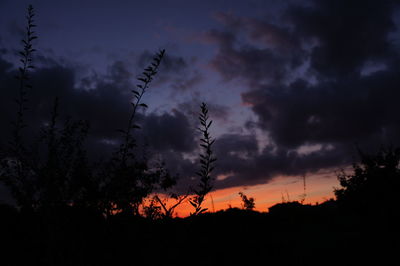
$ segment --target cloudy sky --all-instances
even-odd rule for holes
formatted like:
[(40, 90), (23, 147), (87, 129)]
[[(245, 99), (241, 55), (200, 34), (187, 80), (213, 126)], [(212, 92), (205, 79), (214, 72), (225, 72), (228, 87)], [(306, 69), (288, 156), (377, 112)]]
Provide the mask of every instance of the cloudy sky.
[(188, 1), (130, 1), (82, 0), (78, 1), (22, 0), (0, 0), (0, 145), (5, 145), (16, 106), (12, 101), (16, 94), (15, 69), (18, 65), (18, 52), (24, 28), (25, 9), (30, 2), (35, 7), (38, 40), (33, 44), (37, 50), (34, 61), (37, 67), (32, 76), (33, 88), (29, 93), (29, 119), (32, 135), (48, 120), (53, 100), (57, 95), (60, 100), (61, 116), (90, 120), (90, 133), (86, 144), (90, 153), (105, 158), (114, 148), (119, 136), (116, 130), (125, 126), (130, 109), (131, 89), (135, 87), (137, 77), (159, 49), (166, 49), (167, 55), (156, 78), (143, 99), (150, 109), (140, 115), (141, 138), (150, 145), (153, 154), (164, 159), (172, 172), (181, 174), (181, 189), (193, 183), (192, 176), (196, 169), (195, 157), (198, 147), (198, 134), (195, 129), (199, 104), (204, 101), (209, 105), (211, 117), (214, 121), (212, 134), (216, 139), (215, 147), (218, 163), (215, 173), (215, 190), (212, 194), (217, 207), (226, 208), (228, 204), (239, 204), (237, 192), (241, 190), (256, 198), (257, 207), (261, 210), (284, 197), (295, 201), (303, 191), (302, 175), (307, 175), (308, 202), (319, 201), (332, 197), (332, 187), (336, 185), (335, 171), (350, 164), (357, 159), (355, 145), (367, 150), (375, 150), (381, 145), (398, 144), (400, 132), (400, 5), (393, 1), (370, 0), (362, 1), (333, 0), (319, 1), (238, 0)]

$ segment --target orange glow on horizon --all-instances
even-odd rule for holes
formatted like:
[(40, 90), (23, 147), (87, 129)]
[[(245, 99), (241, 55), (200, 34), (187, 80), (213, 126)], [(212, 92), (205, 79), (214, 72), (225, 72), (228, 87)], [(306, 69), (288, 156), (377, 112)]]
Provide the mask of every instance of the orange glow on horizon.
[[(234, 207), (241, 208), (241, 199), (238, 193), (242, 191), (246, 196), (255, 198), (255, 208), (257, 211), (264, 212), (268, 211), (268, 208), (283, 201), (301, 201), (301, 196), (304, 192), (303, 187), (303, 179), (299, 176), (290, 177), (286, 176), (275, 177), (270, 183), (244, 187), (234, 187), (212, 191), (206, 198), (203, 207), (208, 208), (208, 212), (212, 212), (226, 209), (230, 207)], [(320, 173), (312, 176), (306, 176), (306, 196), (304, 204), (311, 204), (320, 203), (334, 197), (333, 188), (339, 186), (336, 176), (333, 174)], [(193, 211), (193, 207), (188, 203), (184, 203), (176, 208), (175, 215), (179, 217), (186, 217)]]

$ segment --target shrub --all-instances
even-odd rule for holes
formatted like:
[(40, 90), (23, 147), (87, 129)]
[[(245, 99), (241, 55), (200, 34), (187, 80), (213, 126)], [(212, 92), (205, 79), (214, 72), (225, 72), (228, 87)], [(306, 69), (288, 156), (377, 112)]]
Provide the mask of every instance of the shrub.
[(242, 200), (243, 205), (242, 206), (243, 209), (253, 211), (255, 207), (255, 199), (252, 197), (249, 198), (242, 192), (237, 193), (239, 194)]
[(386, 148), (382, 147), (377, 154), (367, 154), (359, 149), (360, 163), (353, 163), (353, 174), (346, 174), (343, 170), (337, 175), (342, 188), (337, 188), (334, 192), (339, 203), (352, 209), (360, 212), (381, 211), (387, 211), (391, 212), (398, 206), (399, 200), (397, 196), (397, 190), (400, 185), (400, 170), (399, 166), (400, 160), (400, 148), (396, 148), (390, 147)]

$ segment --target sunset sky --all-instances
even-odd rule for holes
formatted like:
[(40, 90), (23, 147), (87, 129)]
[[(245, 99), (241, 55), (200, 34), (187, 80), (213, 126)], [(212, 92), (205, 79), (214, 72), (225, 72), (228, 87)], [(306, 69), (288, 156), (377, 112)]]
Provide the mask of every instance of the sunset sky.
[[(32, 75), (33, 89), (29, 93), (29, 116), (30, 132), (37, 132), (49, 116), (54, 97), (59, 96), (61, 116), (89, 120), (91, 126), (86, 148), (92, 158), (106, 158), (118, 143), (118, 129), (124, 127), (130, 110), (131, 90), (136, 84), (135, 80), (157, 51), (165, 49), (167, 55), (154, 81), (143, 99), (150, 108), (138, 118), (141, 127), (138, 138), (150, 145), (150, 154), (165, 161), (170, 172), (180, 175), (177, 191), (184, 192), (196, 184), (195, 176), (198, 148), (197, 116), (201, 101), (208, 104), (213, 122), (211, 133), (216, 140), (214, 149), (218, 159), (212, 196), (215, 210), (240, 206), (239, 190), (256, 199), (257, 210), (266, 211), (268, 207), (283, 200), (300, 200), (303, 189), (303, 176), (306, 176), (306, 203), (320, 202), (333, 197), (333, 188), (338, 185), (335, 172), (357, 160), (356, 146), (372, 152), (382, 145), (399, 144), (400, 121), (400, 6), (397, 1), (368, 0), (362, 1), (334, 0), (316, 1), (242, 0), (162, 1), (82, 0), (78, 1), (24, 0), (0, 0), (0, 145), (4, 145), (10, 132), (9, 125), (15, 110), (14, 97), (17, 84), (13, 76), (18, 63), (17, 54), (24, 29), (26, 8), (30, 3), (35, 7), (38, 40), (33, 44), (37, 50), (34, 61), (37, 68)], [(9, 201), (6, 188), (0, 187), (0, 201)], [(183, 206), (177, 213), (184, 216), (189, 210)], [(213, 208), (209, 196), (206, 207)]]

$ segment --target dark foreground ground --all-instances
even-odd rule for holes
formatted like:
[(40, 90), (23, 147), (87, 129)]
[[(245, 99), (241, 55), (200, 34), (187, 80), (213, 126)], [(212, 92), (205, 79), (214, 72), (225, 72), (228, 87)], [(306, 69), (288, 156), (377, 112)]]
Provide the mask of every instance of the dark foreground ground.
[(34, 213), (21, 213), (10, 207), (0, 205), (0, 234), (3, 247), (0, 252), (1, 258), (0, 265), (164, 265), (366, 265), (398, 265), (400, 256), (398, 226), (396, 220), (368, 215), (356, 215), (350, 211), (339, 209), (333, 201), (317, 206), (311, 206), (287, 203), (278, 205), (267, 213), (261, 213), (234, 209), (182, 219), (156, 220), (127, 216), (114, 216), (108, 219), (93, 211), (72, 208), (45, 211)]

